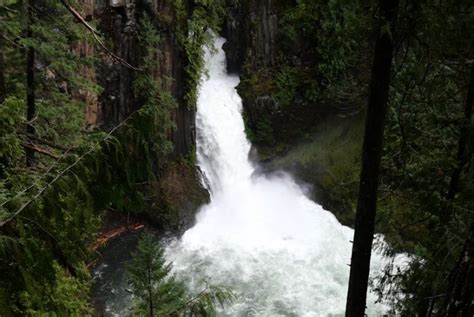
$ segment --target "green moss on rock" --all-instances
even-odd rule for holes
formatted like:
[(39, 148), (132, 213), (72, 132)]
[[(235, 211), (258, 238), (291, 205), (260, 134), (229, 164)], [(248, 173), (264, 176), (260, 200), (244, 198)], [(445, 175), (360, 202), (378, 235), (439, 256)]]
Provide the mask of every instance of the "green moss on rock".
[(158, 181), (150, 183), (147, 187), (145, 194), (146, 207), (145, 212), (146, 217), (154, 224), (166, 231), (177, 233), (182, 232), (192, 226), (194, 221), (196, 212), (200, 206), (209, 202), (209, 194), (207, 190), (202, 187), (196, 167), (183, 159), (172, 162), (167, 166), (163, 175)]
[(280, 157), (278, 153), (272, 157), (268, 155), (271, 151), (263, 148), (267, 162), (265, 166), (271, 170), (281, 169), (288, 170), (299, 179), (311, 185), (313, 198), (327, 209), (334, 213), (343, 224), (349, 224), (353, 222), (357, 198), (358, 182), (363, 130), (363, 116), (360, 114), (351, 118), (335, 118), (320, 125), (317, 131), (307, 136), (299, 144), (287, 145), (286, 154)]

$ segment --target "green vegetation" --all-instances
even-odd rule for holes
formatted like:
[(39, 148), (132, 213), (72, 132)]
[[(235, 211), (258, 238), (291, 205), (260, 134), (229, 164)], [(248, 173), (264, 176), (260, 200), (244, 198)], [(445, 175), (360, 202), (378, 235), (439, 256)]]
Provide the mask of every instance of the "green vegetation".
[[(95, 314), (89, 300), (90, 278), (88, 267), (95, 257), (91, 249), (106, 209), (136, 215), (148, 210), (147, 218), (165, 228), (177, 228), (190, 217), (192, 208), (206, 200), (206, 192), (195, 183), (195, 149), (171, 162), (178, 110), (193, 111), (204, 64), (202, 46), (210, 44), (211, 30), (217, 32), (231, 0), (162, 1), (157, 12), (146, 12), (147, 1), (122, 8), (105, 7), (99, 22), (93, 13), (83, 20), (78, 15), (87, 10), (82, 1), (10, 0), (0, 4), (0, 316), (86, 316)], [(401, 1), (394, 38), (395, 45), (376, 225), (389, 243), (387, 254), (405, 250), (414, 256), (406, 271), (382, 274), (373, 280), (381, 300), (404, 315), (455, 315), (472, 297), (472, 289), (463, 286), (472, 274), (472, 247), (474, 191), (472, 104), (474, 97), (474, 4), (470, 0), (426, 1)], [(239, 91), (244, 100), (246, 131), (269, 168), (287, 168), (314, 186), (314, 195), (346, 225), (353, 221), (357, 197), (363, 122), (375, 34), (372, 21), (380, 13), (375, 1), (317, 0), (272, 1), (270, 13), (278, 16), (274, 39), (256, 31), (266, 14), (250, 14), (244, 37), (256, 37), (244, 44), (274, 48), (275, 61), (262, 64), (260, 48), (248, 46)], [(165, 263), (162, 249), (147, 236), (141, 241), (131, 271), (137, 315), (216, 315), (216, 305), (232, 299), (228, 291), (207, 286), (194, 299), (172, 275), (170, 264)], [(115, 110), (96, 103), (121, 98), (120, 81), (101, 87), (97, 82), (108, 82), (102, 67), (117, 64), (113, 71), (129, 75), (133, 104), (114, 103)], [(127, 115), (117, 121), (85, 125), (85, 114), (94, 109), (99, 117), (105, 110)], [(113, 28), (113, 15), (127, 21), (127, 30), (114, 39), (101, 36), (94, 27)], [(169, 58), (161, 49), (168, 48), (177, 62), (157, 66), (157, 60)], [(262, 9), (252, 0), (241, 0), (243, 8)], [(173, 78), (163, 78), (163, 67), (172, 68)], [(124, 42), (133, 43), (134, 47), (121, 47)], [(382, 32), (392, 29), (387, 23)], [(130, 66), (128, 59), (138, 62)], [(169, 87), (179, 85), (175, 92)]]
[[(386, 301), (404, 315), (425, 315), (437, 312), (447, 314), (447, 303), (451, 303), (451, 314), (468, 305), (469, 299), (454, 305), (454, 296), (471, 294), (459, 281), (470, 278), (460, 264), (469, 239), (473, 218), (474, 194), (472, 160), (473, 131), (472, 114), (473, 50), (473, 3), (468, 1), (429, 1), (419, 2), (401, 1), (395, 34), (391, 34), (395, 41), (395, 52), (383, 157), (376, 226), (390, 244), (389, 254), (405, 250), (415, 256), (407, 271), (392, 275), (388, 272), (376, 278), (381, 301)], [(279, 19), (276, 52), (279, 61), (263, 69), (254, 69), (252, 56), (247, 56), (240, 91), (246, 103), (246, 121), (249, 138), (257, 145), (260, 157), (270, 168), (286, 168), (314, 186), (314, 195), (345, 224), (352, 224), (357, 200), (361, 142), (363, 131), (361, 111), (366, 104), (366, 90), (370, 79), (369, 64), (373, 42), (372, 17), (378, 14), (377, 4), (354, 1), (302, 1), (278, 2), (275, 6)], [(274, 106), (262, 106), (261, 98), (272, 98)], [(273, 131), (271, 139), (267, 137), (268, 131)]]
[[(144, 194), (156, 184), (169, 165), (173, 145), (170, 139), (170, 132), (174, 127), (173, 115), (178, 103), (166, 88), (167, 78), (156, 78), (157, 58), (161, 45), (160, 34), (151, 19), (144, 15), (137, 24), (137, 51), (140, 58), (140, 69), (134, 72), (133, 93), (138, 106), (122, 105), (136, 110), (116, 125), (107, 131), (85, 129), (84, 112), (91, 106), (87, 97), (101, 94), (104, 88), (98, 86), (91, 75), (104, 59), (109, 59), (125, 68), (131, 68), (129, 64), (103, 46), (104, 40), (98, 37), (94, 40), (83, 23), (78, 23), (68, 5), (78, 6), (77, 2), (31, 1), (11, 1), (0, 8), (0, 178), (0, 316), (37, 316), (52, 315), (85, 316), (94, 314), (90, 302), (88, 264), (95, 260), (91, 246), (101, 225), (103, 212), (108, 209), (129, 214), (137, 214), (143, 211), (147, 202)], [(193, 66), (193, 72), (201, 74), (202, 63)], [(26, 96), (33, 96), (32, 103), (28, 102), (28, 116)], [(83, 52), (83, 48), (92, 48), (88, 54)], [(201, 12), (199, 19), (203, 21), (206, 15)], [(143, 184), (152, 184), (146, 190)], [(94, 20), (87, 25), (93, 28)], [(162, 194), (159, 190), (152, 195)]]
[[(225, 0), (199, 0), (195, 1), (191, 4), (186, 4), (186, 1), (178, 0), (174, 3), (177, 19), (177, 30), (178, 40), (180, 44), (184, 49), (187, 59), (186, 71), (188, 84), (186, 98), (189, 107), (192, 109), (196, 106), (197, 92), (197, 88), (203, 71), (204, 63), (204, 55), (202, 47), (211, 44), (212, 35), (211, 31), (215, 32), (219, 32), (224, 14), (225, 4)], [(187, 7), (192, 5), (193, 9), (191, 16), (187, 17)], [(188, 26), (185, 28), (181, 27), (184, 23)]]
[(148, 234), (144, 234), (139, 241), (137, 250), (132, 261), (128, 269), (132, 290), (136, 301), (134, 312), (137, 316), (201, 316), (205, 317), (210, 316), (216, 316), (216, 309), (232, 301), (234, 296), (231, 291), (226, 288), (206, 285), (195, 295), (189, 293), (183, 283), (177, 280), (172, 274), (172, 264), (166, 262), (164, 255), (164, 251), (155, 241), (152, 235)]
[(334, 213), (343, 224), (350, 225), (354, 219), (354, 213), (357, 194), (360, 169), (360, 155), (362, 143), (363, 128), (362, 124), (363, 112), (350, 120), (341, 118), (335, 118), (320, 124), (318, 130), (305, 137), (285, 154), (271, 159), (266, 165), (272, 169), (284, 168), (288, 169), (306, 182), (314, 186), (313, 194), (316, 201), (323, 201), (327, 209)]

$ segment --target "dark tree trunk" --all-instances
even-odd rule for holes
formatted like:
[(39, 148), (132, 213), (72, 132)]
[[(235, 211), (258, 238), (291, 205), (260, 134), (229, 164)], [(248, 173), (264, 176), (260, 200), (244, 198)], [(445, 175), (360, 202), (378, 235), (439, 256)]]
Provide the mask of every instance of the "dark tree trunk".
[[(26, 128), (27, 142), (29, 142), (28, 135), (35, 135), (35, 129), (32, 121), (34, 118), (36, 112), (35, 97), (35, 88), (34, 84), (35, 78), (35, 51), (33, 47), (29, 46), (27, 49), (26, 63), (27, 65), (26, 69), (27, 77), (27, 114), (26, 116), (27, 124)], [(27, 3), (27, 29), (26, 33), (27, 38), (32, 38), (32, 32), (31, 25), (33, 21), (34, 10), (33, 8), (34, 4), (34, 0), (29, 0)], [(27, 166), (33, 166), (35, 159), (35, 152), (31, 148), (25, 147), (26, 163)]]
[(150, 317), (154, 317), (154, 307), (153, 300), (152, 283), (153, 283), (151, 275), (152, 273), (152, 263), (149, 263), (148, 270), (148, 287), (149, 307)]
[(450, 275), (445, 301), (440, 313), (439, 316), (473, 316), (474, 312), (474, 306), (473, 302), (474, 294), (474, 224), (471, 226), (462, 251)]
[(393, 32), (393, 27), (399, 0), (379, 0), (381, 20), (378, 29), (380, 33), (376, 39), (371, 81), (369, 91), (369, 96), (365, 128), (362, 158), (362, 165), (353, 245), (348, 293), (346, 307), (346, 316), (364, 316), (368, 283), (371, 252), (373, 239), (376, 208), (378, 182), (383, 146), (383, 136), (389, 90), (393, 48), (392, 35), (382, 31), (381, 26), (388, 21)]
[[(4, 102), (6, 98), (6, 88), (5, 77), (4, 72), (5, 74), (5, 63), (4, 54), (2, 49), (0, 46), (0, 104)], [(0, 40), (0, 45), (2, 44)]]
[[(5, 70), (6, 66), (5, 65), (4, 52), (2, 46), (1, 48), (2, 42), (0, 38), (0, 106), (2, 105), (5, 100), (7, 95), (6, 92), (5, 74)], [(4, 170), (8, 163), (8, 159), (5, 157), (1, 157), (0, 160), (0, 178), (3, 178), (5, 175), (5, 170)], [(2, 34), (2, 32), (0, 32), (0, 37)]]
[[(448, 190), (446, 197), (448, 202), (452, 200), (455, 196), (458, 190), (458, 186), (462, 171), (465, 166), (469, 161), (471, 154), (468, 147), (469, 141), (469, 127), (472, 117), (472, 111), (474, 100), (474, 66), (471, 66), (469, 84), (464, 110), (464, 116), (460, 130), (460, 136), (458, 145), (457, 158), (457, 164), (452, 173)], [(449, 215), (445, 215), (446, 220), (448, 220)], [(446, 209), (445, 213), (449, 212)]]

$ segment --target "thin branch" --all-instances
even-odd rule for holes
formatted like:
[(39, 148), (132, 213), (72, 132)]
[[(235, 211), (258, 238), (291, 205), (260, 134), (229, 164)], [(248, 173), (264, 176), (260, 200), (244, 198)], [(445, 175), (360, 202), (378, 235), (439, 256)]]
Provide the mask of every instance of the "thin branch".
[(53, 245), (54, 252), (58, 259), (60, 264), (67, 269), (70, 274), (75, 277), (77, 277), (77, 271), (74, 266), (70, 263), (69, 262), (64, 254), (63, 250), (61, 248), (59, 243), (53, 234), (44, 228), (41, 224), (34, 220), (26, 217), (20, 216), (17, 217), (20, 218), (29, 222), (34, 225), (48, 237), (50, 241)]
[(23, 146), (34, 151), (38, 153), (43, 154), (57, 160), (61, 158), (59, 156), (48, 151), (39, 147), (33, 143), (24, 143)]
[(135, 67), (122, 58), (113, 53), (109, 48), (105, 46), (98, 36), (99, 33), (82, 17), (80, 13), (75, 10), (74, 8), (67, 4), (65, 0), (60, 0), (63, 5), (74, 17), (90, 31), (93, 36), (95, 40), (104, 51), (115, 60), (120, 63), (129, 68), (137, 71), (141, 71), (143, 69)]
[(176, 308), (172, 311), (167, 314), (167, 315), (171, 316), (176, 313), (187, 307), (193, 302), (199, 299), (207, 293), (209, 289), (207, 286), (206, 288), (202, 290), (199, 294), (185, 302), (181, 305)]
[(9, 8), (10, 7), (4, 5), (0, 5), (0, 8), (12, 13), (17, 13), (15, 14), (21, 13), (17, 10), (16, 10)]
[[(11, 221), (36, 200), (44, 194), (48, 188), (61, 178), (64, 175), (74, 167), (87, 156), (93, 152), (101, 143), (109, 138), (115, 131), (126, 123), (136, 112), (134, 112), (107, 133), (105, 137), (101, 140), (97, 142), (86, 152), (80, 156), (77, 160), (57, 174), (53, 179), (49, 182), (32, 198), (25, 203), (16, 211), (7, 218), (2, 222), (0, 222), (0, 228)], [(5, 203), (1, 204), (4, 205)]]
[[(27, 47), (25, 46), (20, 44), (9, 38), (4, 34), (2, 34), (1, 37), (5, 40), (9, 42), (15, 46), (16, 47), (21, 49), (25, 49)], [(1, 21), (0, 24), (2, 24)]]
[(46, 145), (50, 147), (65, 151), (69, 151), (71, 149), (66, 147), (52, 142), (38, 137), (33, 135), (28, 135), (27, 137), (30, 139), (42, 144)]
[[(9, 202), (18, 197), (22, 195), (32, 189), (33, 187), (38, 186), (41, 180), (40, 178), (38, 181), (32, 184), (23, 190), (17, 193), (12, 197), (11, 198), (6, 200), (0, 204), (0, 207), (2, 207)], [(43, 173), (43, 175), (48, 175), (55, 166), (59, 164), (60, 160), (61, 159), (65, 157), (69, 152), (72, 149), (68, 149), (66, 152), (61, 155), (60, 159), (56, 161), (52, 164), (51, 165), (46, 172)]]

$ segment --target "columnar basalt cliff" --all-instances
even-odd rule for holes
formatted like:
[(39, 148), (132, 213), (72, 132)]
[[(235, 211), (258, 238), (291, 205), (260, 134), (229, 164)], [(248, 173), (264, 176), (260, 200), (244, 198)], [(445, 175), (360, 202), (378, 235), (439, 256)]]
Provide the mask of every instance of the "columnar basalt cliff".
[[(142, 106), (134, 90), (134, 82), (140, 71), (146, 53), (139, 41), (139, 22), (146, 17), (150, 20), (160, 38), (158, 45), (154, 72), (153, 76), (164, 91), (170, 94), (176, 101), (177, 107), (171, 115), (173, 126), (167, 134), (174, 147), (165, 169), (155, 171), (158, 180), (142, 188), (148, 198), (145, 212), (148, 218), (157, 225), (166, 229), (180, 229), (190, 225), (193, 217), (190, 216), (200, 205), (208, 200), (208, 192), (200, 186), (199, 175), (190, 169), (184, 157), (194, 157), (195, 131), (195, 110), (190, 107), (185, 97), (188, 86), (185, 67), (188, 61), (185, 51), (178, 41), (177, 27), (178, 23), (173, 1), (163, 0), (130, 0), (126, 1), (114, 0), (105, 1), (95, 0), (82, 0), (82, 13), (87, 20), (95, 19), (107, 46), (117, 56), (121, 58), (136, 69), (127, 66), (114, 60), (110, 55), (103, 52), (95, 68), (86, 70), (104, 90), (97, 96), (79, 96), (87, 101), (86, 124), (89, 128), (99, 128), (107, 131), (123, 121)], [(172, 191), (167, 189), (161, 179), (179, 168), (181, 163), (182, 177), (176, 178), (173, 186), (182, 188), (178, 194), (184, 199), (175, 199), (166, 194)], [(86, 43), (80, 43), (76, 49), (81, 54), (92, 54), (92, 48)], [(181, 219), (166, 224), (168, 218), (173, 218), (176, 213)], [(182, 182), (181, 187), (175, 182)], [(190, 196), (189, 202), (184, 198)], [(188, 187), (190, 192), (185, 192)]]
[[(228, 1), (228, 14), (224, 26), (223, 32), (227, 40), (224, 46), (224, 50), (226, 53), (228, 71), (233, 72), (240, 73), (244, 78), (249, 77), (255, 72), (259, 72), (266, 75), (276, 62), (277, 46), (278, 20), (278, 12), (276, 8), (274, 0), (269, 0), (259, 1), (249, 0), (247, 1)], [(241, 95), (243, 99), (243, 104), (246, 114), (246, 121), (247, 125), (250, 130), (255, 130), (259, 121), (263, 118), (276, 112), (276, 105), (268, 90), (257, 94), (248, 93), (253, 87), (247, 87), (244, 81), (240, 86)]]
[[(170, 26), (176, 24), (173, 9), (173, 3), (169, 1), (149, 1), (143, 0), (121, 1), (105, 1), (83, 0), (83, 11), (87, 19), (95, 18), (99, 19), (98, 28), (103, 34), (114, 53), (136, 68), (140, 68), (144, 52), (140, 48), (138, 36), (138, 25), (141, 18), (148, 16), (160, 34), (160, 41), (156, 63), (155, 77), (161, 84), (163, 89), (170, 93), (178, 101), (178, 107), (173, 115), (175, 126), (170, 135), (174, 145), (174, 156), (185, 155), (192, 149), (194, 142), (194, 111), (190, 110), (184, 99), (186, 83), (185, 76), (186, 57), (179, 46), (175, 32)], [(99, 61), (96, 73), (97, 82), (105, 89), (98, 97), (98, 106), (91, 102), (89, 106), (87, 121), (89, 125), (99, 126), (107, 130), (122, 121), (141, 106), (136, 99), (133, 89), (133, 84), (137, 71), (117, 62), (107, 54), (103, 54), (103, 58)], [(83, 44), (82, 51), (87, 54), (88, 44)]]
[(252, 0), (244, 1), (228, 1), (228, 14), (224, 24), (223, 33), (227, 40), (223, 47), (226, 54), (228, 71), (233, 72), (241, 72), (243, 68), (244, 63), (255, 69), (267, 68), (273, 66), (276, 61), (276, 52), (278, 21), (278, 13), (275, 7), (274, 0), (267, 0), (259, 1)]

